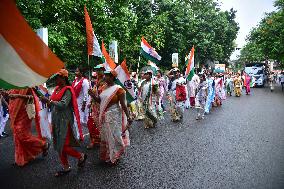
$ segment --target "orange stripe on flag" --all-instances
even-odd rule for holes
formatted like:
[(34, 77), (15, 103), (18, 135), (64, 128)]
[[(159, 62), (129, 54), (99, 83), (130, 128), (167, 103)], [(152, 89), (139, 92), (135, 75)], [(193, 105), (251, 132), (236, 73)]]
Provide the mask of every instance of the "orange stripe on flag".
[(85, 17), (86, 29), (87, 41), (88, 55), (93, 55), (93, 46), (94, 38), (92, 25), (89, 15), (87, 11), (86, 6), (84, 6)]
[(15, 5), (14, 1), (10, 0), (0, 0), (0, 16), (1, 20), (0, 25), (0, 30), (1, 34), (5, 39), (10, 44), (25, 63), (28, 66), (35, 72), (44, 77), (49, 77), (60, 69), (64, 67), (63, 63), (48, 47), (35, 33), (32, 29), (27, 23)]
[(121, 67), (124, 71), (128, 78), (130, 78), (130, 75), (126, 64), (126, 60), (125, 58), (123, 62), (122, 62), (120, 66), (121, 66)]
[(105, 58), (107, 63), (112, 70), (114, 70), (116, 67), (116, 65), (106, 50), (104, 44), (103, 40), (102, 43), (102, 52)]
[(145, 37), (142, 37), (142, 43), (149, 48), (152, 48), (148, 42), (143, 38)]
[(191, 69), (191, 65), (194, 53), (195, 49), (194, 51), (194, 46), (193, 46), (190, 52), (190, 57), (187, 67), (186, 71), (187, 71), (186, 75), (188, 75)]

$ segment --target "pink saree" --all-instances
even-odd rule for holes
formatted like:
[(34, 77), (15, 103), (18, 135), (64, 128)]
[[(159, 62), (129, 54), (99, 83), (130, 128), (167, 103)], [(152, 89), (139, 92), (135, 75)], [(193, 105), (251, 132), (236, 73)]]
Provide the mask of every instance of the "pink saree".
[(246, 75), (245, 78), (245, 82), (246, 86), (245, 84), (246, 89), (246, 93), (249, 94), (250, 92), (250, 84), (251, 80), (250, 76)]
[[(10, 100), (9, 105), (9, 110), (11, 122), (11, 126), (13, 133), (14, 137), (15, 149), (15, 163), (19, 166), (23, 166), (32, 160), (36, 158), (39, 154), (43, 152), (46, 142), (38, 136), (34, 136), (31, 132), (32, 120), (29, 119), (25, 107), (26, 103), (25, 99), (18, 98), (16, 99)], [(23, 89), (19, 90), (11, 90), (9, 94), (16, 94), (27, 95), (31, 89)]]

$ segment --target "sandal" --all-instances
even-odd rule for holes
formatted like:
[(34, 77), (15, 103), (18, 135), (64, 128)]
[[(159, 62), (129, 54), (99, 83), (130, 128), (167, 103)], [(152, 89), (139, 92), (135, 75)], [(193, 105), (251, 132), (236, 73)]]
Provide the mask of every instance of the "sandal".
[(45, 157), (49, 154), (48, 153), (50, 147), (50, 143), (47, 142), (46, 144), (47, 146), (43, 149), (42, 156)]
[(55, 177), (60, 177), (66, 175), (71, 172), (71, 168), (66, 169), (68, 170), (64, 170), (64, 169), (57, 172), (56, 171)]
[(87, 157), (87, 154), (84, 154), (82, 161), (81, 158), (78, 162), (77, 166), (81, 168), (84, 167)]

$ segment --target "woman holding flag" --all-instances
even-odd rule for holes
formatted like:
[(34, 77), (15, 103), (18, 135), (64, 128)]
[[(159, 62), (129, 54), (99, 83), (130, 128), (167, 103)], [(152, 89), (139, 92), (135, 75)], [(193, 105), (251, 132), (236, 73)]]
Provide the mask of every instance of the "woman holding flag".
[(77, 158), (78, 162), (77, 166), (80, 168), (84, 166), (87, 156), (86, 154), (79, 152), (71, 147), (75, 146), (79, 146), (79, 140), (83, 140), (82, 129), (80, 123), (80, 117), (75, 93), (72, 87), (68, 85), (68, 70), (62, 69), (55, 75), (56, 83), (56, 87), (50, 99), (41, 96), (41, 100), (51, 106), (52, 112), (52, 120), (53, 140), (54, 148), (59, 154), (63, 169), (59, 171), (55, 174), (56, 177), (65, 175), (71, 171), (67, 156), (71, 156)]
[(93, 99), (100, 104), (99, 121), (101, 126), (101, 130), (100, 153), (100, 159), (105, 162), (111, 165), (116, 165), (126, 149), (126, 147), (130, 145), (129, 137), (129, 133), (127, 130), (127, 125), (130, 125), (132, 122), (129, 112), (127, 108), (126, 99), (126, 94), (125, 90), (114, 82), (117, 76), (117, 72), (113, 70), (109, 71), (105, 71), (105, 81), (107, 85), (100, 95), (93, 93), (90, 90), (89, 93)]
[[(101, 127), (99, 123), (99, 114), (100, 104), (97, 102), (91, 99), (90, 100), (90, 104), (89, 104), (91, 111), (91, 118), (93, 123), (91, 124), (87, 123), (90, 136), (90, 143), (87, 147), (87, 149), (92, 149), (94, 146), (95, 145), (100, 143), (100, 133)], [(94, 85), (92, 89), (89, 89), (89, 94), (93, 94), (100, 95), (101, 93), (107, 85), (105, 81), (104, 80), (104, 72), (105, 70), (102, 64), (100, 64), (95, 67), (94, 68), (96, 72), (96, 80), (94, 81)]]

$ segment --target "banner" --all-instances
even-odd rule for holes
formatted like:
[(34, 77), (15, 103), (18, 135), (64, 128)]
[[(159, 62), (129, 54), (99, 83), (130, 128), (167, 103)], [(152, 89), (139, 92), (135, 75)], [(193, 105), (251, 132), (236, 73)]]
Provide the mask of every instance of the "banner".
[(118, 64), (118, 42), (114, 40), (112, 41), (111, 42), (109, 46), (109, 54), (116, 64), (117, 62)]
[(218, 73), (222, 73), (225, 72), (226, 68), (226, 65), (224, 64), (215, 64), (215, 68), (214, 72)]
[(172, 67), (178, 67), (178, 53), (173, 53), (172, 56)]

